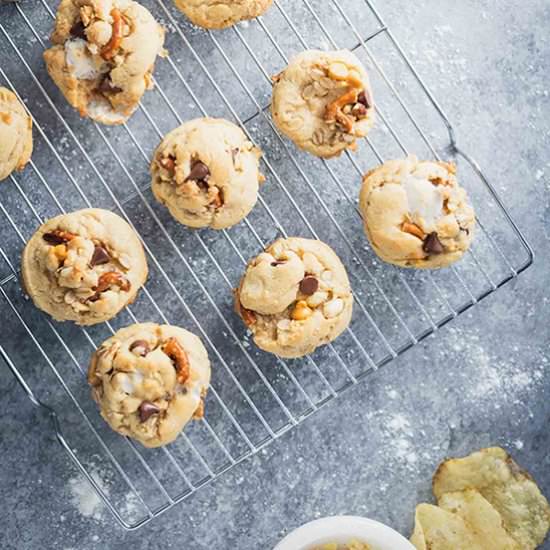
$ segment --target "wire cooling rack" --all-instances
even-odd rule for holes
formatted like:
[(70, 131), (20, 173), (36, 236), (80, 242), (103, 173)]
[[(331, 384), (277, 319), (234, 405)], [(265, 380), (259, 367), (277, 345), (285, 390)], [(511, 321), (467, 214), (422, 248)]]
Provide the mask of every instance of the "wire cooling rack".
[[(46, 74), (41, 56), (53, 24), (54, 4), (45, 0), (0, 7), (0, 84), (15, 90), (35, 119), (35, 151), (29, 167), (0, 186), (0, 320), (0, 353), (34, 404), (50, 416), (59, 441), (123, 527), (136, 530), (275, 439), (375, 369), (387, 363), (515, 277), (532, 263), (532, 251), (476, 163), (459, 150), (449, 121), (370, 0), (277, 0), (266, 16), (224, 31), (210, 32), (193, 27), (167, 0), (149, 0), (144, 3), (168, 29), (166, 45), (171, 55), (157, 62), (155, 90), (146, 94), (138, 111), (126, 125), (110, 129), (78, 118)], [(190, 424), (176, 442), (163, 449), (147, 450), (109, 430), (100, 418), (84, 378), (90, 353), (113, 331), (132, 322), (149, 320), (181, 325), (200, 335), (208, 348), (213, 368), (212, 387), (206, 402), (206, 419)], [(86, 329), (53, 322), (34, 308), (21, 289), (18, 270), (21, 247), (43, 220), (63, 212), (91, 206), (109, 208), (126, 218), (143, 238), (150, 266), (150, 279), (135, 303), (110, 323)], [(315, 236), (332, 245), (347, 266), (355, 295), (355, 314), (350, 328), (335, 342), (300, 360), (284, 361), (256, 350), (232, 309), (231, 290), (237, 283), (247, 260), (280, 235)], [(380, 263), (367, 244), (356, 205), (362, 173), (385, 159), (401, 157), (410, 152), (426, 158), (456, 158), (461, 179), (477, 208), (479, 229), (472, 249), (457, 266), (435, 272), (405, 271)], [(185, 120), (206, 114), (235, 120), (264, 151), (263, 168), (267, 180), (256, 208), (242, 224), (225, 231), (191, 231), (174, 222), (151, 196), (147, 163), (162, 135)], [(276, 132), (269, 114), (270, 76), (282, 70), (291, 56), (308, 47), (353, 49), (369, 69), (377, 104), (378, 124), (356, 153), (326, 162), (301, 153)]]

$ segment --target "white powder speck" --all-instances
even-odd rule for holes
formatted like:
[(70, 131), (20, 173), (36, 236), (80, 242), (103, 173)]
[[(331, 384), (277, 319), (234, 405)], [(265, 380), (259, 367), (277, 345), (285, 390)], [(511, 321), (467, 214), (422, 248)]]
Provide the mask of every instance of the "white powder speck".
[(535, 178), (538, 182), (544, 175), (544, 171), (539, 169), (539, 171), (538, 169), (535, 174)]
[[(88, 480), (79, 474), (69, 480), (68, 485), (72, 503), (77, 509), (82, 516), (95, 519), (97, 521), (101, 520), (105, 511), (105, 508), (98, 494), (88, 481)], [(103, 492), (108, 495), (108, 488), (107, 483), (103, 478), (99, 470), (95, 468), (91, 468), (91, 475)]]

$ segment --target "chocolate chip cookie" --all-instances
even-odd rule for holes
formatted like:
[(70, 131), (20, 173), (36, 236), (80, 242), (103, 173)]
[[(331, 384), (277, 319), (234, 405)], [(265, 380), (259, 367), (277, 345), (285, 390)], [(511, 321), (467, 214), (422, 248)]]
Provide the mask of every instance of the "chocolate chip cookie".
[(373, 98), (368, 76), (359, 59), (348, 50), (328, 52), (312, 50), (301, 53), (292, 60), (284, 71), (273, 78), (272, 116), (277, 127), (299, 147), (319, 157), (328, 158), (339, 155), (346, 148), (355, 149), (356, 139), (366, 136), (374, 122), (374, 109)]
[(13, 92), (3, 87), (0, 87), (0, 181), (6, 178), (15, 170), (22, 170), (30, 159), (33, 147), (32, 128), (32, 119), (17, 98)]
[(240, 21), (254, 18), (263, 14), (271, 5), (273, 0), (175, 0), (176, 5), (193, 23), (202, 27), (213, 29), (220, 29), (232, 26)]
[(348, 327), (352, 315), (353, 299), (347, 274), (340, 260), (331, 248), (321, 241), (299, 238), (278, 239), (261, 254), (250, 262), (235, 294), (236, 310), (251, 331), (255, 342), (262, 349), (282, 357), (299, 357), (313, 352), (317, 347), (333, 340)]
[(404, 267), (425, 268), (438, 268), (450, 265), (461, 258), (472, 242), (475, 225), (475, 213), (468, 200), (466, 192), (457, 182), (455, 164), (442, 162), (420, 161), (413, 155), (405, 159), (389, 161), (364, 175), (360, 198), (360, 208), (363, 216), (365, 231), (376, 254), (384, 261)]
[(151, 167), (153, 193), (159, 202), (166, 206), (174, 218), (185, 225), (196, 228), (205, 227), (220, 229), (229, 227), (239, 222), (250, 212), (257, 200), (259, 185), (264, 179), (259, 170), (260, 150), (251, 143), (239, 127), (223, 119), (199, 118), (185, 123), (167, 134), (155, 152)]
[(209, 386), (211, 371), (207, 352), (200, 339), (189, 331), (175, 326), (146, 323), (132, 325), (118, 331), (101, 345), (92, 357), (88, 372), (88, 380), (92, 388), (92, 396), (99, 405), (101, 414), (111, 428), (120, 434), (134, 438), (147, 447), (159, 447), (172, 442), (192, 418), (201, 418), (204, 413), (204, 400)]
[(123, 308), (134, 300), (140, 287), (145, 283), (148, 271), (144, 250), (138, 237), (131, 227), (120, 217), (109, 211), (98, 209), (85, 209), (53, 218), (41, 226), (25, 246), (22, 259), (22, 274), (25, 288), (37, 307), (46, 312), (59, 321), (73, 321), (80, 325), (91, 325), (111, 319)]
[(55, 28), (50, 40), (55, 44), (43, 53), (49, 73), (67, 100), (81, 115), (109, 125), (121, 124), (127, 120), (135, 110), (145, 90), (152, 87), (152, 73), (157, 55), (163, 53), (164, 31), (145, 7), (132, 0), (62, 0), (57, 12)]

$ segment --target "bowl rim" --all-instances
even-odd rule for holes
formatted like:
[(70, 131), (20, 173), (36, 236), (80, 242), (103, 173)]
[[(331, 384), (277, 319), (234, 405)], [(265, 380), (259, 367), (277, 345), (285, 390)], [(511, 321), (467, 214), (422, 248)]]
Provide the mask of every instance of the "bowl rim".
[(294, 530), (277, 544), (274, 550), (309, 550), (312, 545), (325, 543), (333, 541), (344, 542), (340, 539), (364, 538), (366, 542), (373, 545), (376, 550), (415, 550), (414, 546), (404, 537), (395, 530), (380, 522), (364, 517), (340, 515), (322, 518), (309, 522)]

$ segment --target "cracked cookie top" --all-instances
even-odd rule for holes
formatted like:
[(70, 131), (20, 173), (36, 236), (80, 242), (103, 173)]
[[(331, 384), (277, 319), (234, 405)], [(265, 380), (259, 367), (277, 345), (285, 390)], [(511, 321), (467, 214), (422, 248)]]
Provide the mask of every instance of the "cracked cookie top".
[(189, 121), (167, 134), (155, 152), (151, 166), (153, 192), (158, 201), (165, 205), (176, 220), (190, 227), (210, 227), (214, 229), (222, 229), (236, 224), (248, 214), (256, 203), (259, 185), (264, 179), (259, 170), (260, 150), (251, 143), (239, 127), (223, 119), (202, 118)]
[(105, 124), (120, 124), (126, 121), (136, 108), (145, 90), (152, 86), (151, 76), (157, 55), (163, 53), (164, 31), (145, 7), (131, 0), (62, 0), (57, 13), (55, 27), (51, 39), (54, 45), (44, 52), (44, 58), (50, 75), (71, 105), (78, 110), (81, 116), (88, 117)]
[(273, 0), (175, 0), (176, 6), (195, 24), (204, 28), (219, 29), (225, 28), (233, 25), (243, 20), (252, 19), (263, 14), (270, 6)]
[(15, 170), (22, 170), (30, 159), (32, 152), (33, 145), (32, 134), (32, 119), (17, 98), (13, 92), (3, 87), (0, 87), (0, 181), (6, 178)]
[(122, 218), (111, 212), (99, 209), (87, 209), (55, 217), (41, 226), (27, 244), (23, 252), (22, 265), (23, 280), (27, 291), (37, 307), (48, 313), (58, 321), (70, 320), (82, 325), (92, 325), (112, 318), (124, 307), (133, 301), (139, 289), (145, 282), (148, 270), (143, 248), (136, 233)]
[(353, 299), (347, 274), (343, 265), (332, 249), (322, 241), (299, 238), (278, 239), (262, 253), (250, 262), (235, 294), (236, 310), (251, 331), (258, 347), (282, 357), (298, 357), (311, 353), (319, 346), (335, 339), (349, 324), (352, 313)]
[(204, 401), (210, 382), (210, 364), (206, 350), (199, 338), (185, 329), (173, 326), (145, 323), (132, 325), (118, 331), (101, 345), (92, 357), (88, 372), (88, 380), (92, 388), (92, 396), (99, 405), (101, 414), (114, 431), (137, 440), (147, 447), (158, 447), (172, 442), (192, 418), (201, 418), (204, 413)]
[(360, 198), (360, 208), (363, 216), (365, 231), (374, 250), (382, 260), (404, 267), (425, 268), (437, 268), (447, 266), (460, 259), (472, 242), (475, 225), (475, 213), (469, 203), (466, 191), (458, 184), (455, 165), (451, 163), (426, 161), (420, 161), (412, 155), (405, 159), (389, 161), (364, 175)]
[(348, 50), (328, 52), (315, 50), (301, 52), (292, 60), (284, 71), (273, 78), (272, 114), (277, 127), (299, 147), (319, 157), (328, 158), (339, 155), (346, 148), (355, 149), (356, 139), (366, 136), (374, 122), (374, 105), (368, 75), (358, 58)]

